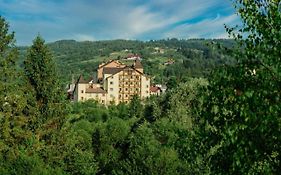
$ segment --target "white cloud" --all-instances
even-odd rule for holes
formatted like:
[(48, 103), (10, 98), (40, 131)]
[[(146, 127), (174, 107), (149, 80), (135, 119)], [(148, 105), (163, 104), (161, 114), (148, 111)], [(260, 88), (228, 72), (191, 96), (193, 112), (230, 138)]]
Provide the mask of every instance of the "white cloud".
[(224, 28), (224, 24), (228, 25), (235, 24), (239, 23), (239, 19), (237, 15), (233, 14), (228, 16), (222, 17), (218, 15), (215, 19), (206, 19), (202, 21), (196, 22), (198, 23), (186, 24), (180, 25), (165, 34), (166, 39), (167, 38), (175, 38), (173, 37), (180, 38), (228, 38), (228, 34), (226, 32)]
[(8, 2), (0, 0), (1, 11), (4, 11), (13, 30), (15, 30), (17, 38), (19, 44), (30, 44), (37, 33), (40, 33), (48, 42), (63, 39), (91, 40), (124, 38), (131, 39), (141, 39), (145, 36), (151, 36), (157, 33), (157, 38), (193, 36), (203, 36), (204, 33), (213, 36), (223, 36), (222, 32), (218, 32), (218, 28), (223, 29), (222, 23), (227, 17), (221, 17), (218, 19), (206, 19), (194, 24), (181, 25), (175, 28), (171, 28), (183, 22), (181, 21), (188, 21), (199, 16), (205, 16), (212, 15), (220, 8), (225, 8), (230, 7), (230, 2), (223, 0), (153, 0), (146, 1), (138, 0), (78, 0), (68, 0), (60, 1), (50, 0), (46, 1), (42, 0), (15, 0)]

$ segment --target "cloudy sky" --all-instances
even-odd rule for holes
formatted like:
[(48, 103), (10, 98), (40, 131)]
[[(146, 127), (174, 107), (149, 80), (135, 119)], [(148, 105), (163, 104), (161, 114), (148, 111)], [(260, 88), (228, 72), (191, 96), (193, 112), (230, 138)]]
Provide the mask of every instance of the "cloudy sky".
[(38, 33), (48, 42), (64, 39), (74, 39), (78, 41), (91, 40), (126, 39), (134, 39), (143, 40), (173, 38), (227, 38), (223, 24), (234, 25), (239, 23), (239, 18), (236, 16), (230, 0), (0, 0), (0, 15), (6, 18), (10, 25), (10, 29), (16, 32), (17, 45), (29, 45)]

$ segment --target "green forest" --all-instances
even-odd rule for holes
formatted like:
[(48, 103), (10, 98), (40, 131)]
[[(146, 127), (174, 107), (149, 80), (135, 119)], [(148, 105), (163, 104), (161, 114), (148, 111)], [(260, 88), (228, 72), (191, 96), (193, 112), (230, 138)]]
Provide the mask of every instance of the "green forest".
[[(81, 74), (88, 78), (95, 75), (98, 65), (109, 60), (117, 59), (126, 63), (124, 60), (129, 55), (140, 55), (145, 71), (145, 73), (153, 77), (154, 83), (164, 83), (176, 77), (176, 82), (181, 82), (185, 80), (189, 77), (206, 77), (215, 66), (226, 64), (232, 64), (236, 61), (229, 55), (219, 50), (218, 47), (222, 46), (230, 49), (236, 46), (234, 40), (226, 39), (219, 39), (209, 40), (201, 39), (179, 40), (174, 38), (172, 39), (149, 41), (118, 40), (98, 41), (89, 41), (79, 42), (72, 40), (63, 40), (52, 43), (46, 44), (53, 56), (54, 61), (57, 64), (60, 78), (65, 84), (71, 82), (73, 76), (76, 80)], [(26, 53), (29, 47), (19, 47), (20, 55), (19, 61), (22, 65)], [(172, 60), (175, 64), (166, 65), (164, 64), (170, 60)]]
[[(46, 44), (42, 36), (36, 36), (31, 47), (16, 47), (16, 33), (10, 31), (8, 22), (4, 17), (0, 18), (0, 175), (25, 175), (111, 174), (223, 174), (279, 174), (281, 170), (281, 90), (281, 0), (263, 1), (249, 1), (239, 0), (232, 2), (243, 22), (242, 26), (230, 27), (226, 26), (226, 31), (233, 40), (216, 40), (194, 39), (186, 40), (170, 39), (144, 42), (124, 40), (85, 42), (79, 42), (67, 40)], [(124, 104), (105, 106), (94, 101), (72, 103), (66, 99), (65, 84), (71, 81), (72, 76), (77, 77), (80, 73), (91, 77), (100, 62), (112, 59), (121, 59), (130, 54), (142, 55), (145, 71), (152, 76), (155, 83), (167, 83), (168, 91), (160, 96), (153, 96), (142, 102), (136, 95), (129, 104)], [(163, 64), (170, 59), (175, 60), (174, 64), (168, 65)], [(161, 48), (165, 52), (158, 52), (156, 47)]]

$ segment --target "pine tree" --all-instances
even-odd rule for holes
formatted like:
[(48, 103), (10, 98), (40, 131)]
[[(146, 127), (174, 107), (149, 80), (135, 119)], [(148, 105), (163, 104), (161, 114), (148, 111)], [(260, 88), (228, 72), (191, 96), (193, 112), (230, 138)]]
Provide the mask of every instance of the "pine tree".
[(66, 114), (67, 110), (67, 104), (64, 99), (63, 90), (61, 87), (60, 82), (56, 68), (56, 66), (50, 51), (45, 44), (45, 42), (39, 35), (33, 40), (33, 45), (29, 48), (24, 65), (25, 75), (28, 81), (27, 85), (30, 89), (33, 94), (38, 112), (37, 116), (35, 118), (34, 127), (34, 131), (36, 139), (40, 143), (44, 143), (41, 147), (37, 149), (37, 152), (40, 152), (40, 156), (43, 157), (44, 161), (48, 163), (51, 167), (64, 166), (63, 159), (62, 155), (64, 155), (65, 149), (65, 135), (64, 130), (61, 130)]
[(44, 43), (46, 42), (38, 35), (33, 42), (33, 44), (28, 51), (26, 59), (24, 63), (25, 74), (28, 80), (30, 85), (34, 91), (34, 95), (36, 99), (38, 109), (40, 114), (37, 119), (39, 126), (45, 124), (50, 125), (47, 127), (58, 128), (63, 120), (64, 112), (64, 108), (63, 91), (60, 85), (59, 77), (58, 76), (55, 63), (51, 54), (46, 45)]

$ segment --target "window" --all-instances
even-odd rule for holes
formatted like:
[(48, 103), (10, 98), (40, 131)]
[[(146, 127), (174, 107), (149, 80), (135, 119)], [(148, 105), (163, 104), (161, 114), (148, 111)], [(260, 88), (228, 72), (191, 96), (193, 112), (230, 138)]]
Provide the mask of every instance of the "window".
[(146, 85), (147, 88), (150, 86)]
[(81, 100), (84, 100), (84, 97), (81, 97)]
[(102, 96), (104, 97), (105, 95), (103, 92)]
[(125, 88), (126, 91), (128, 91), (128, 88)]
[(81, 89), (81, 93), (84, 93), (83, 89), (82, 91)]
[(113, 91), (113, 88), (110, 88), (110, 91)]
[(102, 104), (104, 104), (104, 102), (106, 101), (102, 100)]
[(110, 81), (110, 84), (113, 85), (113, 81)]

